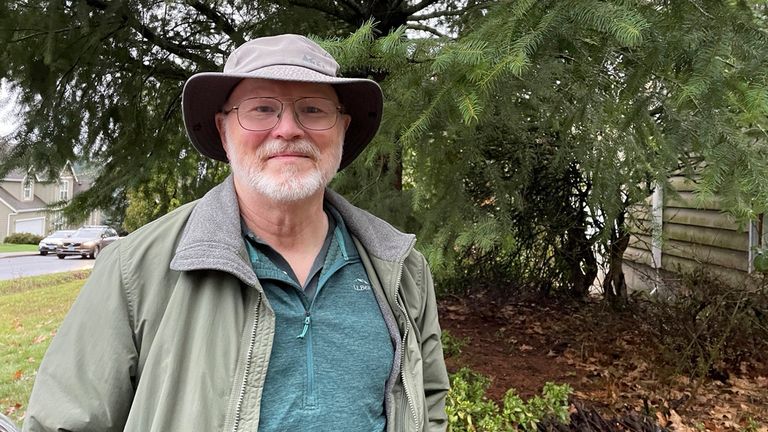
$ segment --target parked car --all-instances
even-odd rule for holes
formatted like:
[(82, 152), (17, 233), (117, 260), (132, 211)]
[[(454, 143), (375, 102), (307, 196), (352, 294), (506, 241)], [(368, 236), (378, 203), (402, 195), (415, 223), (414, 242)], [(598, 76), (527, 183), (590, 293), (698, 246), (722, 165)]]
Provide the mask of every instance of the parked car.
[(75, 233), (75, 230), (59, 230), (52, 233), (39, 242), (39, 251), (40, 255), (46, 255), (50, 252), (56, 252), (57, 247), (59, 246), (64, 239), (68, 238), (71, 234)]
[(119, 237), (116, 231), (110, 227), (101, 225), (95, 226), (84, 226), (79, 229), (68, 238), (63, 240), (56, 250), (57, 258), (62, 259), (69, 255), (79, 255), (84, 258), (96, 258), (102, 249), (118, 239)]

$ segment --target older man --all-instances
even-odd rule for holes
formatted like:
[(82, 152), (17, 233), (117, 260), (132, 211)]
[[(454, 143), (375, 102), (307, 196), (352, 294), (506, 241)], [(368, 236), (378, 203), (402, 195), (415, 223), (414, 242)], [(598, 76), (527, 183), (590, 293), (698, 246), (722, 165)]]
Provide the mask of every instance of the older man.
[(23, 430), (120, 431), (430, 431), (446, 429), (444, 402), (448, 386), (431, 276), (423, 256), (413, 249), (416, 238), (353, 206), (326, 187), (336, 172), (350, 163), (375, 135), (381, 119), (382, 95), (376, 82), (336, 77), (337, 62), (316, 43), (298, 35), (285, 35), (252, 40), (233, 51), (221, 73), (200, 73), (186, 81), (183, 98), (184, 119), (192, 144), (204, 155), (230, 163), (233, 175), (203, 197), (146, 226), (102, 252), (92, 274), (59, 331), (39, 369)]

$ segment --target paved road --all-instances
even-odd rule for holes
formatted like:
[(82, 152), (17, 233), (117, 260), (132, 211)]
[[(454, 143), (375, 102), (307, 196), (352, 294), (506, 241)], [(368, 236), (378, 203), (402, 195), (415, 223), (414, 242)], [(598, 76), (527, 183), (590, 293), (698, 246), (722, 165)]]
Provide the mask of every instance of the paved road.
[(12, 279), (20, 277), (86, 269), (89, 269), (93, 267), (95, 260), (89, 259), (83, 259), (79, 257), (68, 257), (64, 259), (59, 259), (54, 255), (40, 256), (42, 255), (27, 255), (4, 258), (0, 258), (0, 280)]

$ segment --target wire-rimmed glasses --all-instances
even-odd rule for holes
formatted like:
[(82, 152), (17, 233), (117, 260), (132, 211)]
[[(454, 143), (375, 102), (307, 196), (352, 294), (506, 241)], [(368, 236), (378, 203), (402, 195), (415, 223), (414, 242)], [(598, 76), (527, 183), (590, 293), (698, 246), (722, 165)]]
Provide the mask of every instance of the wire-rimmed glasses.
[(236, 111), (238, 121), (244, 129), (252, 131), (264, 131), (274, 128), (278, 123), (285, 109), (285, 104), (289, 103), (293, 105), (294, 118), (305, 129), (318, 131), (330, 129), (336, 125), (339, 115), (342, 111), (342, 107), (337, 103), (329, 99), (318, 97), (302, 97), (286, 101), (273, 97), (254, 97), (243, 100), (223, 113), (228, 114), (232, 111)]

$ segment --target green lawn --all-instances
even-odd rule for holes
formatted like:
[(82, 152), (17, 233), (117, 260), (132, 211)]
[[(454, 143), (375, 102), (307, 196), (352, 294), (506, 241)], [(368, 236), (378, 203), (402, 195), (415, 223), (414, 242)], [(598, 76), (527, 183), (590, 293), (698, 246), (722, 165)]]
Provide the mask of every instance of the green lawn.
[(25, 411), (37, 369), (44, 353), (63, 318), (77, 295), (89, 272), (81, 271), (51, 275), (22, 278), (0, 282), (0, 411), (19, 424)]
[(21, 252), (38, 251), (38, 245), (14, 244), (0, 243), (0, 253), (15, 252)]

